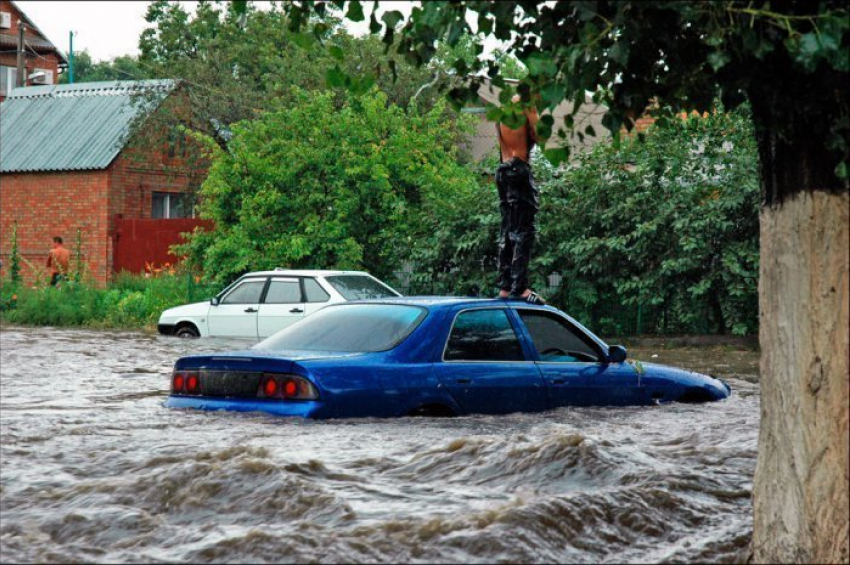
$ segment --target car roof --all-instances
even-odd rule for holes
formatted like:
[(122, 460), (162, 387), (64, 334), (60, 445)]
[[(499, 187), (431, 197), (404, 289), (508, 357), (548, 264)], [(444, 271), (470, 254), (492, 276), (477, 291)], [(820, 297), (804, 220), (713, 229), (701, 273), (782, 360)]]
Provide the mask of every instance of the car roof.
[(506, 306), (511, 307), (524, 307), (554, 311), (558, 310), (550, 306), (533, 305), (521, 300), (513, 299), (485, 298), (441, 296), (402, 296), (387, 298), (351, 301), (344, 304), (389, 304), (410, 305), (441, 309), (457, 306), (468, 307)]
[(262, 276), (269, 276), (273, 275), (280, 276), (328, 276), (347, 275), (372, 276), (368, 273), (363, 271), (339, 270), (300, 270), (278, 269), (279, 270), (261, 271), (250, 272), (239, 277)]

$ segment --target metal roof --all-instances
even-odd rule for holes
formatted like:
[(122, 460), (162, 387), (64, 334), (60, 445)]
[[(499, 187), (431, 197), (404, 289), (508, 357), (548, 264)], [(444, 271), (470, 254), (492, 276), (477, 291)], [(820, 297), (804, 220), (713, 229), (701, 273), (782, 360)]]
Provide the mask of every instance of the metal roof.
[[(64, 56), (49, 40), (33, 37), (26, 37), (25, 42), (25, 46), (37, 52), (55, 52), (58, 57), (63, 64), (67, 62)], [(18, 39), (16, 35), (0, 33), (0, 47), (9, 47), (17, 49), (17, 43)]]
[(10, 91), (8, 98), (0, 104), (0, 173), (104, 169), (112, 162), (126, 143), (130, 127), (137, 115), (150, 113), (175, 86), (172, 80), (147, 80), (143, 81), (114, 81), (16, 88)]

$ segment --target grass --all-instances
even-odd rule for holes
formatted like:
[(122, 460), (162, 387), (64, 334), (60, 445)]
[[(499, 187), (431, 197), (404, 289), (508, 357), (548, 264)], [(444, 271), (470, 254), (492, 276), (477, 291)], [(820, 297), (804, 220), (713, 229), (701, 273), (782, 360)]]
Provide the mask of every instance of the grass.
[(47, 285), (27, 286), (4, 281), (0, 289), (0, 319), (13, 324), (66, 327), (120, 328), (153, 331), (162, 311), (178, 305), (204, 300), (214, 295), (220, 288), (216, 286), (200, 284), (189, 274), (162, 273), (152, 277), (138, 275), (120, 274), (106, 287), (99, 287), (91, 283), (66, 281), (58, 288)]

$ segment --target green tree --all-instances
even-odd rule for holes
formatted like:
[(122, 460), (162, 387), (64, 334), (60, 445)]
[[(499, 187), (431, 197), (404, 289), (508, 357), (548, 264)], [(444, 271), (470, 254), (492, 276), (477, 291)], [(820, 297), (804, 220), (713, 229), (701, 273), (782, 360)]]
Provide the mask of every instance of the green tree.
[[(139, 80), (150, 78), (150, 74), (143, 69), (136, 58), (132, 56), (119, 56), (107, 61), (95, 62), (86, 49), (74, 54), (74, 83), (87, 82), (128, 80)], [(69, 72), (60, 74), (59, 80), (60, 84), (67, 84), (69, 80)]]
[(365, 269), (381, 277), (389, 277), (400, 267), (405, 249), (411, 245), (422, 223), (421, 218), (474, 185), (474, 174), (457, 163), (458, 142), (462, 129), (446, 121), (440, 104), (425, 113), (388, 104), (386, 95), (374, 89), (361, 96), (350, 95), (338, 110), (333, 92), (315, 93), (294, 88), (289, 95), (291, 101), (278, 110), (270, 111), (253, 120), (234, 124), (228, 152), (219, 153), (201, 190), (201, 216), (215, 221), (215, 231), (195, 233), (183, 251), (211, 277), (225, 282), (247, 271), (277, 267)]
[[(421, 65), (433, 58), (438, 39), (453, 45), (471, 29), (466, 16), (471, 15), (480, 36), (495, 35), (528, 68), (528, 74), (517, 88), (526, 104), (533, 99), (542, 111), (570, 99), (578, 111), (588, 91), (608, 108), (604, 123), (616, 136), (624, 124), (628, 129), (653, 101), (687, 111), (708, 109), (718, 94), (728, 109), (747, 101), (751, 105), (761, 164), (760, 340), (762, 351), (762, 415), (758, 465), (754, 488), (754, 559), (769, 562), (846, 562), (850, 557), (850, 510), (845, 503), (850, 493), (850, 402), (847, 381), (850, 365), (848, 256), (850, 129), (850, 14), (846, 1), (797, 2), (786, 0), (691, 2), (619, 1), (488, 2), (469, 0), (452, 2), (425, 2), (413, 9), (407, 22), (397, 9), (384, 12), (381, 24), (373, 12), (371, 29), (390, 43), (399, 38), (399, 51)], [(316, 10), (327, 11), (327, 2), (306, 1), (284, 5), (296, 29)], [(500, 107), (487, 114), (512, 126), (525, 121), (518, 104), (511, 104), (507, 87)], [(505, 84), (493, 59), (478, 59), (470, 66), (459, 58), (458, 71), (484, 71), (499, 87)], [(458, 101), (476, 96), (478, 78), (471, 79), (469, 88), (452, 92)], [(544, 115), (537, 132), (547, 139), (557, 125)], [(547, 153), (554, 161), (566, 159), (567, 149), (550, 147)], [(359, 1), (349, 1), (347, 15), (363, 18)], [(571, 115), (557, 130), (572, 128)], [(245, 10), (245, 1), (233, 3), (236, 10)]]
[[(183, 79), (191, 102), (191, 115), (173, 121), (215, 140), (222, 149), (227, 150), (227, 126), (287, 103), (292, 85), (307, 90), (335, 90), (337, 108), (345, 102), (344, 89), (363, 94), (375, 84), (386, 93), (390, 102), (405, 108), (415, 95), (419, 109), (429, 110), (441, 96), (441, 91), (457, 84), (440, 60), (421, 68), (404, 61), (390, 44), (388, 54), (386, 45), (374, 36), (353, 37), (341, 26), (339, 18), (327, 13), (311, 16), (303, 31), (291, 31), (289, 18), (283, 6), (274, 5), (262, 10), (249, 6), (243, 16), (236, 14), (229, 3), (201, 1), (193, 14), (180, 1), (156, 0), (149, 5), (146, 18), (150, 25), (140, 36), (140, 65), (155, 78)], [(312, 43), (307, 33), (322, 40), (321, 44)]]

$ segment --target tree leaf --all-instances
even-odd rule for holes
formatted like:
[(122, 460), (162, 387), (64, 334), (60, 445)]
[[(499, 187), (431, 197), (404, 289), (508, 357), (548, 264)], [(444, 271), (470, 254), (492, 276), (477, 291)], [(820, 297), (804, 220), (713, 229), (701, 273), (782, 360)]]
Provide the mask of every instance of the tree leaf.
[(370, 23), (369, 28), (371, 33), (375, 35), (379, 34), (382, 29), (381, 23), (377, 20), (374, 10), (370, 15)]
[(404, 20), (403, 14), (399, 11), (394, 10), (385, 12), (382, 16), (382, 19), (386, 24), (388, 28), (395, 28), (398, 23)]
[(544, 155), (552, 164), (556, 166), (568, 160), (570, 152), (568, 147), (556, 147), (554, 148), (548, 148), (543, 151)]
[(349, 3), (347, 12), (345, 18), (353, 22), (359, 22), (364, 20), (365, 18), (362, 6), (360, 0), (350, 0)]
[(713, 51), (708, 55), (707, 59), (713, 70), (716, 71), (723, 67), (730, 61), (730, 57), (726, 52), (722, 51)]
[(487, 119), (492, 122), (500, 122), (502, 118), (502, 109), (498, 106), (489, 103), (486, 107), (485, 115)]

